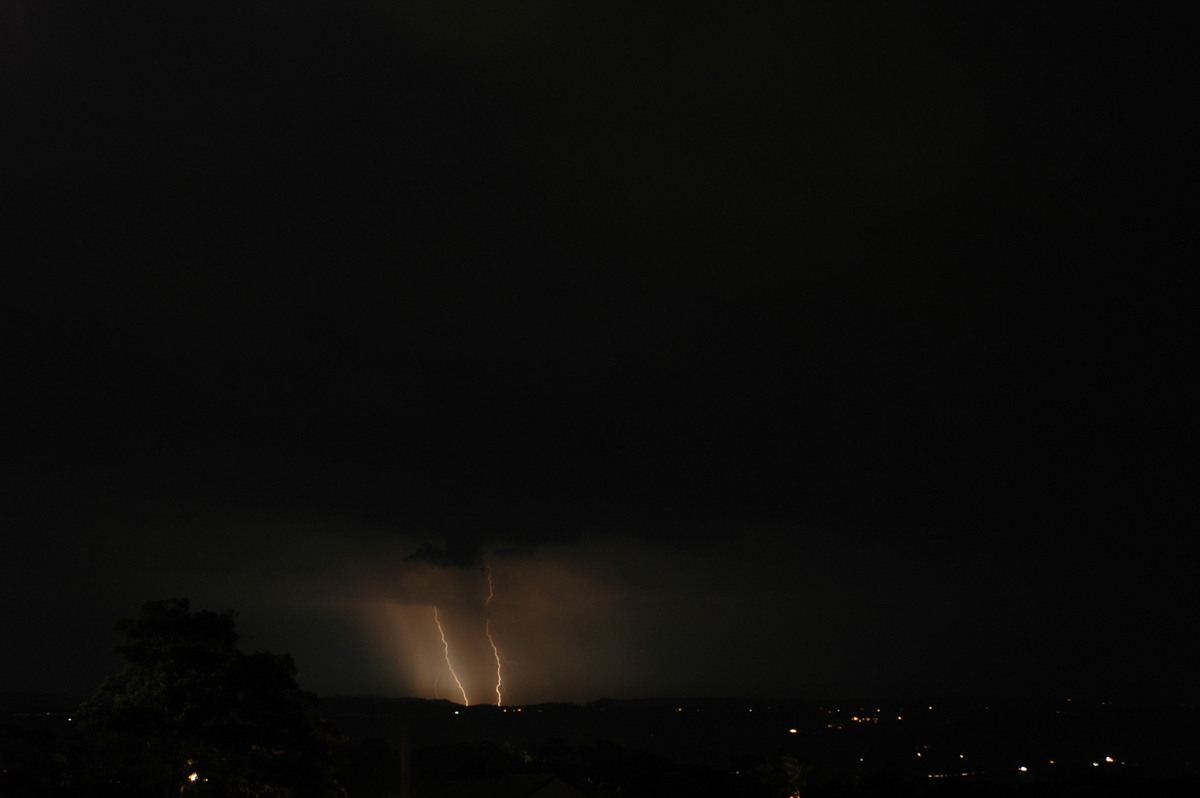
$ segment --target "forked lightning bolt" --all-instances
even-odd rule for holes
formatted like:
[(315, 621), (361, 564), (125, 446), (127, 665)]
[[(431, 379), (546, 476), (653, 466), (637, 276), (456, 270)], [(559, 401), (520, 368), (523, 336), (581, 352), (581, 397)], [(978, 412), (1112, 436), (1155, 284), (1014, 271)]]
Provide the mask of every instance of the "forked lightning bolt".
[[(485, 633), (492, 648), (494, 654), (496, 665), (496, 685), (495, 690), (497, 698), (497, 706), (503, 706), (502, 687), (502, 674), (501, 655), (490, 629), (490, 617), (485, 623)], [(490, 603), (495, 594), (494, 585), (491, 572), (489, 568), (487, 575), (489, 593), (485, 602), (485, 609), (490, 607)]]
[(469, 701), (462, 683), (455, 671), (450, 658), (449, 645), (439, 618), (438, 608), (434, 605), (433, 610), (434, 619), (437, 627), (443, 644), (445, 659), (448, 669), (455, 681), (462, 695), (464, 706), (469, 706)]
[(499, 650), (490, 631), (490, 618), (485, 625), (485, 632), (493, 651), (496, 663), (496, 685), (495, 690), (497, 698), (497, 706), (503, 706), (502, 687), (502, 679), (501, 658)]

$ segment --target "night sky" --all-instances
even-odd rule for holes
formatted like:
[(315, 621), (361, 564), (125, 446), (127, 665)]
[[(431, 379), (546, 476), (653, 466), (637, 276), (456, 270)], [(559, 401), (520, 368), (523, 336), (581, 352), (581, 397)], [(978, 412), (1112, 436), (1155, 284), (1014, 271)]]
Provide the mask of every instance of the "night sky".
[(1196, 188), (1196, 132), (1180, 81), (1189, 47), (1167, 12), (1132, 4), (972, 3), (969, 9), (862, 3), (693, 4), (664, 11), (538, 0), (64, 4), (0, 0), (0, 190), (4, 282), (4, 463), (0, 688), (89, 692), (114, 667), (112, 623), (155, 598), (188, 597), (196, 609), (237, 609), (243, 649), (293, 653), (302, 685), (319, 693), (463, 698), (447, 672), (434, 606), (471, 704), (495, 700), (495, 640), (507, 702), (716, 695), (800, 697), (1125, 694), (1197, 697), (1194, 403), (1188, 395), (1195, 223), (1180, 200)]

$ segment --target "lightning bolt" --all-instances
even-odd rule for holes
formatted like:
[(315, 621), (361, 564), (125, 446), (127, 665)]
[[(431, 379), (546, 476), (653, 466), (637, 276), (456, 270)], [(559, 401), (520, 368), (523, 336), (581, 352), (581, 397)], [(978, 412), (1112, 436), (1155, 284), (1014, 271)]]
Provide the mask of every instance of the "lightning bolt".
[[(497, 698), (497, 706), (503, 706), (502, 687), (502, 672), (501, 657), (499, 649), (490, 630), (490, 617), (485, 623), (485, 633), (493, 651), (496, 664), (496, 685), (495, 690)], [(494, 598), (495, 592), (492, 575), (489, 568), (487, 574), (489, 593), (485, 602), (485, 609), (490, 607), (490, 602)]]
[(434, 620), (443, 644), (445, 660), (449, 671), (457, 685), (463, 698), (463, 702), (464, 706), (469, 706), (469, 701), (462, 683), (455, 671), (451, 662), (449, 646), (444, 630), (440, 621), (438, 608), (434, 605), (433, 610)]
[(502, 677), (501, 658), (500, 653), (490, 629), (490, 618), (485, 625), (485, 633), (492, 648), (496, 663), (496, 685), (495, 690), (497, 698), (497, 706), (503, 706), (502, 687)]

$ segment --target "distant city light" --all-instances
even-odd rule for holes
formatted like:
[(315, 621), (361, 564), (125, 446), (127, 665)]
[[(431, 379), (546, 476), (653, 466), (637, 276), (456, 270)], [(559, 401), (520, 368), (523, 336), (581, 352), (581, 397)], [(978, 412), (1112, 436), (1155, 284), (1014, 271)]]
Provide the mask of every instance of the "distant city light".
[(798, 730), (795, 728), (791, 728), (787, 731), (789, 731), (789, 733), (794, 734), (798, 733)]
[(192, 782), (196, 782), (199, 778), (197, 772), (193, 772), (188, 775), (188, 781)]
[(1021, 772), (1027, 772), (1028, 770), (1027, 766), (1019, 766), (1018, 769)]
[(1113, 763), (1114, 762), (1114, 758), (1110, 756), (1106, 756), (1105, 758), (1105, 762), (1109, 763)]

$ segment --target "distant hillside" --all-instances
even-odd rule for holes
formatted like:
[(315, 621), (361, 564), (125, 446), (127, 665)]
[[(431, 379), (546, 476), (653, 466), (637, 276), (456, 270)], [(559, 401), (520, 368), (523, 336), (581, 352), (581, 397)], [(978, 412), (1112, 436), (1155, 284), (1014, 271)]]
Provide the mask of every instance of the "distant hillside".
[(781, 752), (818, 768), (861, 774), (885, 770), (922, 778), (986, 776), (992, 779), (1028, 778), (1029, 773), (1079, 774), (1116, 773), (1195, 779), (1197, 764), (1194, 753), (1200, 746), (1200, 708), (1189, 704), (1141, 704), (1079, 699), (1017, 704), (977, 700), (890, 703), (741, 699), (600, 700), (587, 705), (549, 704), (522, 707), (462, 706), (443, 700), (332, 697), (321, 700), (321, 713), (353, 741), (376, 739), (412, 747), (491, 742), (517, 752), (535, 749), (553, 739), (574, 747), (609, 744), (666, 757), (675, 762), (734, 769), (739, 761), (754, 761)]

